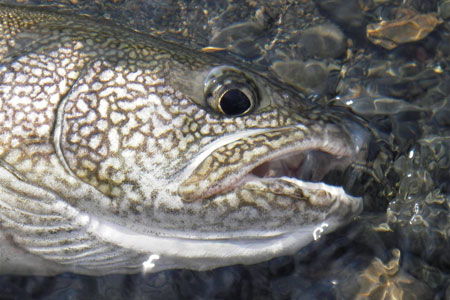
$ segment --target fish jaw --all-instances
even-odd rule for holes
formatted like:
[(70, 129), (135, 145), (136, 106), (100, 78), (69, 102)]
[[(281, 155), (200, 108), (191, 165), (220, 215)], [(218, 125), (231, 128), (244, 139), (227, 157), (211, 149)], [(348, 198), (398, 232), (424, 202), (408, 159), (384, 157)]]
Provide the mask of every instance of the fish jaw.
[[(325, 163), (330, 165), (314, 167), (325, 170), (315, 171), (311, 176), (314, 181), (318, 181), (328, 173), (329, 169), (344, 169), (360, 155), (351, 145), (345, 143), (346, 138), (334, 125), (328, 125), (323, 128), (321, 133), (315, 133), (301, 125), (297, 125), (278, 129), (269, 129), (251, 130), (222, 138), (209, 145), (205, 151), (199, 154), (185, 170), (179, 193), (184, 200), (207, 198), (215, 194), (235, 188), (238, 184), (242, 184), (259, 176), (272, 181), (284, 174), (294, 178), (303, 176), (299, 173), (311, 170), (314, 164)], [(322, 163), (318, 158), (315, 162), (305, 162), (312, 165), (304, 166), (304, 161), (310, 159), (312, 151), (328, 154), (331, 158)]]
[[(204, 218), (227, 228), (226, 232), (253, 230), (253, 235), (258, 236), (255, 229), (259, 228), (261, 234), (269, 232), (274, 229), (285, 232), (292, 231), (303, 226), (316, 225), (331, 218), (344, 224), (360, 213), (362, 208), (362, 198), (350, 195), (341, 187), (322, 182), (329, 172), (338, 171), (342, 172), (352, 164), (365, 158), (365, 154), (340, 127), (329, 123), (320, 130), (310, 130), (300, 125), (278, 129), (255, 130), (222, 138), (207, 146), (180, 175), (178, 193), (187, 206), (191, 203), (202, 203), (211, 210), (220, 207), (233, 212), (220, 218)], [(271, 143), (267, 143), (267, 139), (271, 139)]]
[[(92, 218), (89, 230), (102, 239), (110, 243), (131, 249), (140, 253), (148, 253), (148, 259), (142, 262), (142, 272), (155, 272), (168, 269), (181, 268), (203, 271), (229, 265), (240, 264), (248, 265), (266, 261), (273, 258), (285, 255), (291, 255), (311, 242), (319, 239), (325, 234), (332, 232), (342, 225), (342, 219), (330, 217), (322, 222), (300, 227), (292, 231), (280, 232), (266, 232), (264, 237), (244, 236), (229, 238), (182, 238), (176, 237), (143, 235), (135, 232), (131, 232), (124, 228), (103, 220)], [(352, 213), (359, 213), (362, 209), (361, 202), (356, 200), (352, 204)], [(146, 262), (152, 257), (156, 258), (152, 266), (146, 266)], [(244, 233), (251, 235), (252, 231)]]

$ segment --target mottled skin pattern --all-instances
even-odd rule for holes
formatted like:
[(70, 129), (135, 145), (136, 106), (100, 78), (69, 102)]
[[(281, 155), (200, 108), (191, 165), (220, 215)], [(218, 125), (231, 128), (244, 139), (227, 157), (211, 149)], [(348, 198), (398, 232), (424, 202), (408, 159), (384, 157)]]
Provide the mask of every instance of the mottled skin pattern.
[[(111, 223), (141, 235), (185, 239), (206, 240), (271, 236), (294, 230), (304, 225), (317, 225), (331, 217), (347, 220), (361, 205), (350, 198), (332, 196), (328, 190), (309, 191), (293, 182), (280, 180), (255, 180), (242, 183), (238, 188), (234, 187), (244, 175), (263, 161), (304, 149), (318, 149), (342, 159), (354, 160), (356, 145), (347, 131), (337, 125), (339, 118), (324, 110), (314, 110), (300, 97), (271, 81), (245, 70), (235, 73), (255, 83), (258, 90), (254, 109), (244, 115), (229, 117), (205, 103), (204, 80), (216, 67), (229, 64), (211, 55), (186, 49), (142, 34), (82, 18), (76, 18), (39, 11), (0, 6), (0, 225), (11, 244), (47, 260), (68, 266), (64, 270), (93, 274), (113, 272), (136, 272), (151, 252), (138, 246), (128, 249), (126, 240), (119, 246), (107, 232), (99, 230), (96, 221)], [(251, 263), (296, 250), (292, 247), (285, 251), (281, 249), (247, 260), (233, 257), (224, 262), (203, 265), (194, 259), (187, 263), (177, 249), (157, 270), (178, 266), (202, 269), (232, 263)], [(166, 252), (158, 248), (155, 253), (162, 256)], [(192, 164), (199, 154), (203, 159)], [(228, 142), (219, 139), (229, 136)]]

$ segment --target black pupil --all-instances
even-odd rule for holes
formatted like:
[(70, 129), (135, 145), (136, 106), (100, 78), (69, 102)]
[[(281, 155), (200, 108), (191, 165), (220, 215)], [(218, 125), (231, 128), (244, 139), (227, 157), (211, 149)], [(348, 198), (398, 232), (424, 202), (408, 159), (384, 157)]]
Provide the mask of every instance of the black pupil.
[(247, 111), (251, 107), (251, 103), (247, 96), (242, 92), (238, 89), (231, 89), (226, 92), (222, 97), (219, 104), (223, 112), (228, 115), (239, 115)]

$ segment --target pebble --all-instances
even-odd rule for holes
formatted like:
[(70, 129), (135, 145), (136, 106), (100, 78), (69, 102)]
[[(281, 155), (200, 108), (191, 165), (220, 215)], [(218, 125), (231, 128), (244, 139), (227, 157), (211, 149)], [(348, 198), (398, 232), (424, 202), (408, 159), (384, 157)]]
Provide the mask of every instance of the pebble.
[(395, 48), (401, 44), (413, 42), (423, 39), (436, 28), (436, 26), (442, 23), (435, 13), (431, 13), (427, 14), (419, 14), (390, 21), (384, 21), (367, 25), (366, 31), (366, 35), (369, 41), (386, 49), (391, 50)]
[(450, 0), (445, 0), (441, 2), (439, 6), (439, 14), (441, 18), (446, 19), (450, 18)]
[(347, 47), (345, 35), (336, 25), (330, 24), (324, 24), (305, 29), (301, 34), (298, 43), (302, 53), (307, 57), (330, 58), (337, 58), (345, 54)]
[(354, 30), (364, 25), (364, 15), (361, 6), (360, 0), (319, 0), (315, 1), (320, 8), (329, 16), (331, 20), (340, 25), (351, 28)]
[(420, 106), (413, 105), (403, 100), (385, 97), (377, 97), (364, 96), (359, 98), (349, 99), (342, 98), (341, 101), (343, 101), (345, 105), (350, 106), (352, 110), (359, 114), (366, 116), (381, 115), (390, 115), (397, 114), (403, 112), (409, 112), (413, 111), (418, 112), (422, 110)]
[(413, 300), (425, 299), (429, 299), (432, 295), (429, 288), (423, 283), (417, 280), (412, 276), (401, 270), (400, 257), (401, 253), (399, 249), (393, 249), (391, 252), (392, 259), (385, 264), (380, 258), (376, 257), (366, 269), (361, 274), (358, 280), (361, 287), (360, 293), (356, 295), (355, 299), (359, 300), (366, 299), (409, 299)]
[(211, 39), (209, 43), (212, 47), (225, 48), (243, 57), (250, 59), (260, 56), (261, 49), (255, 41), (263, 32), (263, 28), (260, 24), (249, 21), (247, 22), (239, 23), (231, 25), (217, 32)]
[(325, 64), (318, 61), (309, 61), (305, 62), (296, 60), (292, 60), (288, 61), (279, 61), (274, 63), (270, 68), (277, 75), (279, 79), (289, 84), (306, 93), (320, 93), (325, 91), (327, 87), (327, 81), (329, 72)]
[(217, 32), (213, 36), (210, 41), (210, 45), (219, 47), (223, 47), (225, 48), (231, 44), (238, 40), (250, 38), (255, 38), (261, 34), (263, 29), (259, 24), (250, 21), (248, 22), (238, 23), (229, 26)]

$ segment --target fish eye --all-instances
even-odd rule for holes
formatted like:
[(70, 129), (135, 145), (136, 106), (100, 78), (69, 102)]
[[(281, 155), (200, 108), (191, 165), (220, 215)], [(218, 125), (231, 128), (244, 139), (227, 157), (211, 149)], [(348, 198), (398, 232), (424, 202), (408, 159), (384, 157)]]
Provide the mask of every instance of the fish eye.
[(243, 72), (233, 67), (217, 67), (210, 72), (205, 82), (205, 95), (207, 104), (214, 110), (219, 113), (228, 116), (240, 116), (249, 113), (255, 108), (258, 101), (258, 96), (256, 84)]
[(218, 104), (221, 111), (226, 115), (232, 116), (245, 114), (252, 106), (252, 103), (248, 96), (242, 91), (238, 89), (230, 89), (223, 94), (220, 99)]

